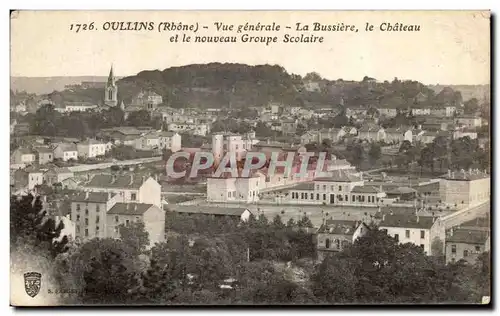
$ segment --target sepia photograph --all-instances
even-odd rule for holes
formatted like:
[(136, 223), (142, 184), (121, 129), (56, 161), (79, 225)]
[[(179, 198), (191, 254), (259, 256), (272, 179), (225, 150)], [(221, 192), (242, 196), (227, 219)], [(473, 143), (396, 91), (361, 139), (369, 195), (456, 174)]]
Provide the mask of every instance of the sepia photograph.
[(490, 306), (492, 302), (491, 249), (491, 11), (59, 11), (12, 10), (10, 18), (10, 306), (233, 306), (458, 305)]

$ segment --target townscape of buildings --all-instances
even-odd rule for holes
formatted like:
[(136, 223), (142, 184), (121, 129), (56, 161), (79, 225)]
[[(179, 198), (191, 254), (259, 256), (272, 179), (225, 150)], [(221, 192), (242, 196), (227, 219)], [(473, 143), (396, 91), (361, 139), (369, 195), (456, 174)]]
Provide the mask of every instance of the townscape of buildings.
[[(382, 143), (389, 152), (404, 142), (428, 144), (440, 136), (450, 139), (471, 138), (485, 145), (489, 140), (479, 139), (478, 129), (488, 122), (475, 115), (464, 115), (460, 106), (448, 105), (439, 108), (421, 105), (426, 96), (420, 93), (415, 96), (415, 106), (410, 109), (377, 106), (376, 113), (371, 106), (346, 107), (345, 114), (360, 127), (344, 126), (337, 128), (306, 129), (300, 137), (297, 133), (304, 120), (325, 119), (340, 114), (336, 107), (312, 109), (303, 107), (290, 107), (277, 103), (251, 108), (257, 112), (257, 119), (233, 118), (252, 127), (251, 131), (239, 133), (212, 130), (214, 123), (222, 118), (221, 109), (178, 109), (165, 106), (162, 96), (153, 91), (141, 91), (128, 105), (118, 98), (118, 88), (112, 68), (107, 83), (81, 83), (84, 87), (103, 88), (103, 101), (100, 105), (84, 102), (68, 102), (54, 108), (61, 113), (97, 111), (119, 106), (126, 118), (134, 112), (144, 110), (161, 119), (164, 129), (158, 130), (148, 127), (119, 126), (102, 130), (92, 139), (74, 139), (53, 136), (48, 143), (45, 136), (28, 135), (29, 126), (11, 120), (11, 136), (23, 139), (23, 143), (11, 153), (11, 187), (14, 194), (41, 193), (48, 187), (70, 193), (45, 202), (54, 215), (65, 222), (65, 234), (75, 239), (85, 240), (96, 237), (119, 238), (118, 226), (136, 221), (143, 221), (152, 244), (163, 241), (169, 236), (165, 230), (166, 212), (205, 214), (209, 216), (231, 216), (246, 221), (251, 213), (255, 216), (280, 214), (284, 217), (298, 217), (305, 213), (313, 220), (318, 258), (340, 250), (367, 232), (374, 223), (402, 243), (410, 242), (422, 247), (428, 255), (444, 254), (447, 261), (467, 260), (472, 262), (479, 253), (489, 249), (490, 237), (489, 221), (490, 175), (486, 169), (451, 170), (439, 176), (411, 180), (405, 175), (392, 176), (377, 168), (361, 171), (345, 159), (330, 155), (321, 176), (317, 176), (317, 160), (312, 159), (304, 176), (296, 176), (301, 166), (301, 154), (308, 151), (312, 143), (320, 144), (327, 140), (333, 143), (344, 143), (351, 140), (367, 143)], [(167, 153), (183, 151), (193, 154), (199, 151), (210, 151), (218, 162), (228, 152), (235, 153), (238, 161), (243, 161), (248, 152), (262, 152), (269, 159), (274, 152), (284, 159), (286, 153), (295, 153), (291, 177), (280, 169), (271, 174), (267, 165), (245, 176), (234, 177), (226, 175), (215, 177), (212, 170), (208, 170), (190, 186), (173, 183), (161, 168), (153, 172), (144, 166), (165, 162), (163, 155)], [(402, 110), (423, 120), (419, 126), (382, 127), (378, 121), (396, 117)], [(114, 156), (115, 148), (123, 146), (154, 153), (150, 158), (118, 161)], [(260, 123), (283, 136), (279, 139), (257, 136), (255, 130)], [(208, 141), (196, 148), (184, 146), (185, 137), (199, 136)], [(30, 111), (20, 102), (12, 110), (22, 116)], [(306, 82), (305, 89), (314, 91), (319, 88), (312, 82)], [(188, 201), (174, 202), (177, 195), (191, 196)], [(69, 202), (69, 208), (62, 211), (63, 200)], [(202, 189), (194, 193), (193, 187)]]

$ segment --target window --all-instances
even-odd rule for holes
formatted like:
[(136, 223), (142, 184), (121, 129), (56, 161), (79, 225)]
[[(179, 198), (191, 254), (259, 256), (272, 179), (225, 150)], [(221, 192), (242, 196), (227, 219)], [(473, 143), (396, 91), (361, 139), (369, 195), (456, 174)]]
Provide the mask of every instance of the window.
[(96, 231), (99, 231), (100, 227), (99, 229), (99, 226), (96, 226)]
[(395, 234), (394, 237), (397, 242), (399, 242), (399, 234)]
[(342, 186), (339, 186), (338, 189), (338, 191), (342, 191)]
[(136, 193), (131, 193), (131, 200), (134, 201), (136, 200)]
[(424, 244), (420, 244), (420, 247), (423, 249), (425, 249)]
[(135, 221), (137, 221), (141, 220), (140, 219), (139, 215), (138, 217), (137, 215), (135, 219), (137, 220)]
[(314, 198), (314, 194), (312, 193), (310, 193), (310, 199), (313, 200)]
[(405, 236), (406, 238), (410, 238), (410, 230), (406, 230), (405, 232)]
[(85, 218), (85, 225), (88, 225), (88, 218)]
[(326, 185), (323, 185), (323, 191), (326, 191)]
[(371, 196), (368, 196), (368, 202), (371, 202)]
[(80, 219), (80, 215), (77, 215), (77, 216), (76, 220), (79, 221)]
[(130, 221), (128, 220), (126, 220), (126, 225), (128, 226)]
[(457, 245), (451, 245), (451, 252), (452, 254), (456, 254), (456, 249), (457, 251), (456, 246)]
[(227, 194), (229, 199), (231, 196), (231, 192), (227, 192), (229, 193)]
[(464, 250), (463, 253), (463, 257), (465, 257), (463, 258), (468, 257), (468, 253), (469, 255), (468, 250)]
[(336, 249), (340, 249), (340, 239), (337, 239), (335, 240), (336, 244)]
[(88, 237), (89, 236), (88, 229), (85, 229), (85, 237)]
[(87, 208), (85, 211), (85, 215), (89, 215), (89, 211)]
[(348, 202), (349, 200), (349, 199), (348, 195), (345, 195), (345, 201)]
[(119, 221), (119, 216), (115, 216), (115, 222), (118, 223)]
[(481, 251), (481, 247), (479, 246), (475, 246), (475, 250), (476, 252), (480, 252)]
[(96, 212), (100, 212), (100, 206), (98, 203), (96, 206)]
[(325, 248), (330, 248), (330, 239), (327, 238), (325, 244)]
[(316, 185), (316, 190), (319, 190), (320, 188), (320, 186), (318, 185)]
[(320, 200), (320, 195), (318, 192), (316, 195), (316, 200)]
[(96, 223), (99, 223), (100, 219), (100, 217), (98, 216), (96, 216)]
[(76, 233), (78, 233), (79, 235), (80, 231), (80, 226), (76, 226)]
[(81, 207), (80, 204), (76, 204), (76, 210), (79, 211), (80, 211)]
[(425, 238), (425, 232), (426, 231), (422, 230), (420, 232), (420, 238), (423, 239)]
[(323, 200), (326, 200), (326, 194), (323, 194)]

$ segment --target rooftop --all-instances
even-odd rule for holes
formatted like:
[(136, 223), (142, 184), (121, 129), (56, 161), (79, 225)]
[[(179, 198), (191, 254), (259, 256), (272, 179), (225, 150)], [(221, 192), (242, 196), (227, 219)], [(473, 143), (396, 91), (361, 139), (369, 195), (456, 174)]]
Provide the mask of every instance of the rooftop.
[(473, 230), (465, 229), (453, 229), (448, 232), (446, 238), (446, 242), (460, 243), (475, 244), (484, 244), (488, 238), (490, 234), (488, 231)]
[(73, 202), (83, 202), (102, 203), (106, 203), (113, 195), (111, 195), (105, 192), (81, 192), (71, 198), (72, 203)]
[(154, 206), (153, 204), (139, 203), (123, 203), (119, 202), (121, 203), (116, 203), (107, 213), (107, 214), (128, 215), (141, 215), (143, 214), (152, 207)]
[(96, 174), (84, 187), (109, 188), (138, 189), (148, 177), (137, 176), (131, 175), (116, 175), (118, 176), (107, 174)]
[(391, 227), (412, 228), (429, 229), (433, 226), (435, 219), (434, 217), (428, 216), (404, 215), (385, 215), (379, 225), (381, 227)]
[(353, 175), (348, 173), (343, 170), (337, 170), (337, 172), (334, 172), (332, 176), (330, 177), (322, 177), (314, 179), (314, 181), (333, 182), (357, 182), (362, 181), (361, 177)]
[(199, 214), (225, 215), (230, 216), (240, 216), (249, 209), (243, 208), (232, 208), (220, 207), (210, 206), (188, 205), (169, 205), (168, 208), (169, 211), (180, 213)]
[(440, 178), (453, 181), (453, 180), (460, 181), (472, 181), (482, 179), (490, 178), (490, 176), (487, 172), (479, 170), (480, 169), (471, 169), (467, 170), (455, 171), (450, 171), (446, 174), (441, 176)]
[(301, 183), (290, 189), (293, 190), (313, 190), (314, 188), (314, 183), (310, 182), (312, 183)]
[(358, 226), (362, 223), (361, 221), (347, 220), (327, 220), (319, 229), (317, 233), (325, 233), (341, 235), (353, 235)]
[(365, 186), (355, 186), (352, 190), (351, 192), (354, 193), (373, 193), (375, 194), (384, 192), (381, 189), (381, 188), (373, 186), (367, 185)]

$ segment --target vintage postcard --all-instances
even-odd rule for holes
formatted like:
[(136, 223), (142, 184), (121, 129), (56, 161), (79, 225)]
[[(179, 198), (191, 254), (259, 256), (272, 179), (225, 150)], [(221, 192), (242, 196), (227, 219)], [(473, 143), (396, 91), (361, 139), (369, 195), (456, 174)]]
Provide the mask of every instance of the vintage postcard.
[(491, 262), (490, 11), (11, 11), (10, 128), (10, 301), (13, 306), (112, 305), (321, 305), (366, 304), (456, 304), (491, 305)]

